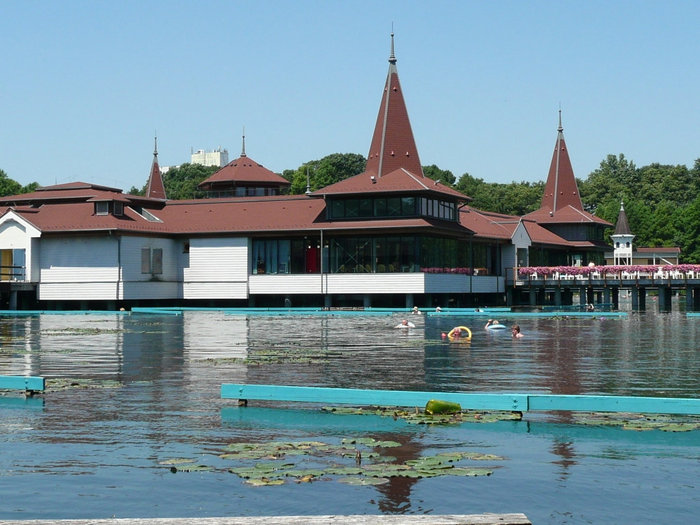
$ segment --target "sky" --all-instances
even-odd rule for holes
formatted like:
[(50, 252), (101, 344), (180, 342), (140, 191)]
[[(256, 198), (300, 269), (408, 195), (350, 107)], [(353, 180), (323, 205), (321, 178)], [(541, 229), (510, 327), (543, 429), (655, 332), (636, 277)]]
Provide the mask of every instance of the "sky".
[(41, 186), (81, 181), (129, 190), (147, 183), (156, 135), (161, 167), (189, 162), (192, 150), (226, 148), (231, 161), (240, 155), (244, 129), (247, 156), (278, 173), (336, 152), (367, 155), (389, 64), (390, 36), (393, 29), (398, 72), (421, 162), (451, 171), (458, 179), (464, 172), (488, 182), (545, 181), (557, 134), (559, 109), (575, 176), (584, 179), (609, 155), (623, 154), (639, 167), (654, 163), (692, 166), (700, 156), (700, 46), (696, 33), (700, 16), (700, 2), (693, 0), (482, 1), (178, 0), (7, 1), (0, 4), (0, 169), (22, 185), (37, 181)]

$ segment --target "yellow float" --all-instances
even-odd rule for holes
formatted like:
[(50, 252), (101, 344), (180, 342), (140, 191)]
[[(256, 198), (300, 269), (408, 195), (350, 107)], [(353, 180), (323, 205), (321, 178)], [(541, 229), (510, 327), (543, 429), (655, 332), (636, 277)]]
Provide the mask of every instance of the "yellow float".
[[(449, 331), (450, 332), (446, 335), (450, 342), (457, 341), (470, 342), (472, 337), (471, 331), (468, 327), (462, 326), (458, 326)], [(455, 335), (457, 331), (459, 331), (459, 335)]]

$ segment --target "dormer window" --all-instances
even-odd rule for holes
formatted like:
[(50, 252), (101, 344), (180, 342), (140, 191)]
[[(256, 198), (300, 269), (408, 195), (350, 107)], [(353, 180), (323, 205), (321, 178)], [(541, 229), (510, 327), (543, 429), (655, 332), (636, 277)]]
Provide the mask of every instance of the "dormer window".
[(95, 215), (108, 215), (109, 213), (109, 202), (107, 201), (97, 201), (99, 202), (95, 202)]
[(114, 207), (114, 215), (117, 216), (123, 216), (124, 212), (124, 204), (121, 202), (116, 202), (116, 201), (113, 203)]

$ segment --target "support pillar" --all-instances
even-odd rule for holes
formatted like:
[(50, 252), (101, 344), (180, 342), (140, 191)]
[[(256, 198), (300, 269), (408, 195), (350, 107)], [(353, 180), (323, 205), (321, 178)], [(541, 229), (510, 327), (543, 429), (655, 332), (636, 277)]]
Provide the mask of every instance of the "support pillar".
[(639, 289), (635, 287), (631, 288), (631, 307), (633, 311), (638, 311), (639, 309)]
[(324, 296), (324, 307), (329, 310), (332, 305), (332, 296), (329, 294), (328, 294)]
[(672, 291), (670, 286), (660, 286), (658, 290), (658, 308), (659, 312), (671, 312), (671, 305)]
[(16, 290), (12, 290), (11, 292), (10, 290), (9, 301), (9, 310), (17, 310), (17, 296), (18, 292)]
[(606, 308), (611, 302), (611, 289), (607, 287), (603, 289), (603, 301), (602, 301), (606, 306)]
[(366, 293), (363, 297), (363, 307), (366, 309), (371, 308), (371, 295), (367, 294)]
[(573, 306), (573, 293), (571, 289), (569, 288), (565, 288), (562, 293), (562, 301), (563, 305)]
[(405, 297), (405, 306), (407, 309), (411, 309), (414, 305), (413, 304), (414, 301), (413, 294), (406, 294)]
[(585, 309), (585, 307), (587, 303), (587, 293), (586, 287), (579, 287), (579, 305)]
[(619, 310), (619, 287), (613, 287), (612, 290), (612, 301), (613, 309), (615, 310)]
[(532, 306), (536, 306), (537, 302), (537, 293), (536, 289), (532, 288), (530, 288), (529, 293), (529, 305)]
[(555, 288), (554, 297), (554, 305), (558, 307), (562, 306), (562, 291), (560, 287)]
[(594, 304), (595, 302), (595, 296), (593, 288), (589, 286), (589, 287), (586, 288), (586, 304)]

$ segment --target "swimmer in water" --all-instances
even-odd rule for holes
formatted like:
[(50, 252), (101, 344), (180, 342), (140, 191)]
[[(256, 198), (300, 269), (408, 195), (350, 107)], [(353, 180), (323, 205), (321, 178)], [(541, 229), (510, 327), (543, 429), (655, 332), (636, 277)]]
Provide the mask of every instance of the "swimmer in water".
[(514, 338), (522, 338), (523, 336), (520, 329), (519, 325), (515, 324), (517, 325), (513, 325), (511, 329), (513, 339)]
[(395, 328), (415, 328), (415, 325), (407, 320), (408, 319), (403, 319), (400, 324), (396, 325)]
[(485, 326), (485, 329), (491, 329), (497, 326), (500, 328), (500, 324), (498, 320), (495, 320), (489, 319)]

